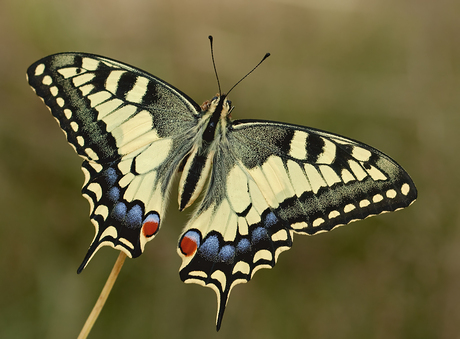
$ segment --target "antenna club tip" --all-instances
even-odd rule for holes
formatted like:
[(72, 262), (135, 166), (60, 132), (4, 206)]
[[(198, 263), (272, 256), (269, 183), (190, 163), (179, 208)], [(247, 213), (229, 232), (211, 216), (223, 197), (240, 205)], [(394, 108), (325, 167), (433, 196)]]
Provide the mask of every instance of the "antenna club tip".
[(271, 54), (267, 52), (264, 57), (264, 59), (268, 58)]
[(211, 34), (210, 36), (209, 34), (208, 39), (212, 41), (213, 40), (213, 36)]

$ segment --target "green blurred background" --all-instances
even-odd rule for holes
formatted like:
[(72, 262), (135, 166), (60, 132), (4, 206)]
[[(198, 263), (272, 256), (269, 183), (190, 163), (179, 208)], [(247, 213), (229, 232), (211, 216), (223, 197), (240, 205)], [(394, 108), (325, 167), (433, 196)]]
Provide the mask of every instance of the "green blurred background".
[(176, 252), (177, 239), (191, 211), (178, 214), (175, 192), (160, 235), (148, 245), (142, 257), (127, 261), (90, 338), (450, 338), (460, 338), (460, 219), (459, 210), (460, 2), (452, 0), (256, 0), (208, 1), (86, 0), (80, 1), (44, 0), (0, 0), (0, 222), (0, 338), (76, 338), (109, 273), (118, 253), (110, 248), (103, 248), (80, 276), (75, 273), (93, 236), (93, 227), (88, 218), (88, 202), (79, 194), (83, 179), (79, 159), (66, 142), (54, 119), (26, 83), (25, 72), (30, 63), (55, 52), (78, 51), (100, 54), (134, 65), (171, 82), (201, 104), (217, 92), (207, 37), (211, 33), (215, 38), (215, 55), (223, 90), (228, 89), (259, 61), (266, 51), (273, 54), (262, 66), (232, 92), (233, 117), (278, 120), (319, 128), (345, 135), (377, 147), (398, 161), (412, 176), (419, 190), (419, 200), (407, 210), (368, 219), (317, 237), (296, 237), (293, 249), (280, 256), (276, 269), (260, 271), (250, 283), (236, 287), (232, 293), (220, 333), (215, 332), (216, 295), (209, 289), (181, 283), (178, 274), (180, 259)]

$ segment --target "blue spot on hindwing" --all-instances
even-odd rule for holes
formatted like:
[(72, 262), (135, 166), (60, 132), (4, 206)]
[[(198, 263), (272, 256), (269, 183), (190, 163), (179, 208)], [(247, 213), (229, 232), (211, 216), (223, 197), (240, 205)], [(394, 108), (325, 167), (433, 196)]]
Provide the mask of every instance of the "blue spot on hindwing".
[(265, 216), (264, 225), (267, 229), (268, 228), (274, 225), (278, 222), (278, 220), (274, 213), (272, 211)]
[(257, 243), (262, 240), (266, 238), (267, 238), (267, 231), (265, 228), (261, 227), (257, 227), (252, 233), (251, 237), (251, 241), (253, 244)]
[(233, 246), (229, 245), (224, 245), (226, 246), (223, 246), (219, 253), (219, 257), (220, 261), (227, 263), (232, 263), (235, 255), (235, 249)]
[(217, 257), (219, 250), (219, 241), (217, 236), (216, 235), (212, 235), (207, 238), (199, 248), (199, 251), (201, 255), (202, 256), (206, 259), (212, 261), (217, 261)]
[(125, 218), (127, 210), (127, 208), (126, 204), (122, 202), (118, 202), (114, 207), (113, 211), (112, 209), (112, 217), (118, 220), (122, 220)]
[(107, 194), (109, 199), (113, 202), (119, 201), (120, 197), (120, 189), (118, 187), (114, 186), (115, 187), (110, 188)]
[(111, 187), (116, 183), (118, 176), (115, 169), (113, 168), (108, 168), (105, 172), (105, 178), (108, 186)]
[(238, 242), (236, 249), (238, 253), (246, 253), (250, 251), (251, 247), (250, 241), (248, 239), (244, 238)]
[(141, 206), (139, 205), (134, 205), (128, 212), (125, 219), (125, 223), (128, 228), (137, 229), (135, 228), (140, 228), (142, 225), (143, 211)]

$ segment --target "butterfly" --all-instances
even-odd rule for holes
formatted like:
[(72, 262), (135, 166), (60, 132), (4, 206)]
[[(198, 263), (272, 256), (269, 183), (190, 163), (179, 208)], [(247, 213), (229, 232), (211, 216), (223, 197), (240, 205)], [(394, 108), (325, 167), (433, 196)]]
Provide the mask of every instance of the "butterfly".
[(230, 116), (233, 107), (226, 94), (219, 94), (200, 106), (184, 93), (166, 82), (142, 70), (109, 58), (86, 53), (62, 53), (45, 57), (30, 66), (27, 73), (29, 83), (46, 104), (64, 132), (69, 143), (83, 160), (82, 169), (86, 178), (81, 192), (90, 203), (90, 218), (95, 228), (95, 236), (79, 269), (79, 274), (102, 246), (112, 246), (134, 259), (143, 253), (146, 243), (154, 239), (162, 225), (171, 184), (175, 176), (180, 175), (178, 204), (181, 211), (193, 204), (201, 194), (201, 199), (179, 238), (177, 251), (182, 260), (179, 274), (182, 281), (212, 288), (216, 292), (218, 305), (216, 325), (219, 330), (230, 293), (235, 285), (248, 282), (259, 269), (273, 267), (280, 253), (291, 248), (294, 234), (315, 235), (366, 217), (407, 207), (417, 198), (417, 190), (409, 175), (390, 157), (363, 143), (331, 133), (307, 127), (263, 120), (232, 120)]

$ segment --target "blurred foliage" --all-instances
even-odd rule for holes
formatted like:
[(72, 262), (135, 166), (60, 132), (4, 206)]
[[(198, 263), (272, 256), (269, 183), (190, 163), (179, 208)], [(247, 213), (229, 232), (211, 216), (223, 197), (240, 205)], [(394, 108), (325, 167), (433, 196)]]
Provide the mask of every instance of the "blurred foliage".
[(459, 172), (460, 46), (459, 3), (454, 1), (336, 0), (209, 1), (201, 0), (190, 2), (133, 0), (127, 1), (88, 0), (76, 1), (42, 0), (0, 1), (0, 210), (1, 214), (0, 241), (0, 338), (76, 338), (99, 293), (118, 254), (110, 248), (103, 248), (79, 277), (75, 273), (93, 236), (87, 204), (79, 192), (83, 180), (79, 159), (70, 148), (45, 107), (27, 86), (24, 75), (28, 65), (42, 57), (60, 51), (82, 51), (105, 55), (145, 69), (180, 88), (200, 104), (218, 92), (209, 54), (207, 35), (214, 34), (216, 61), (223, 89), (228, 89), (269, 50), (273, 56), (232, 92), (231, 98), (236, 107), (232, 117), (280, 120), (335, 132), (373, 145), (399, 161), (412, 176), (419, 189), (419, 201), (404, 211), (369, 219), (324, 235), (310, 238), (297, 236), (293, 249), (281, 256), (275, 270), (261, 270), (249, 284), (236, 287), (231, 296), (221, 331), (216, 335), (214, 324), (216, 306), (214, 293), (199, 286), (182, 284), (177, 273), (181, 261), (176, 253), (177, 237), (191, 212), (177, 213), (177, 200), (174, 193), (162, 231), (139, 259), (127, 261), (90, 338), (356, 338), (455, 338), (460, 336), (460, 263)]

